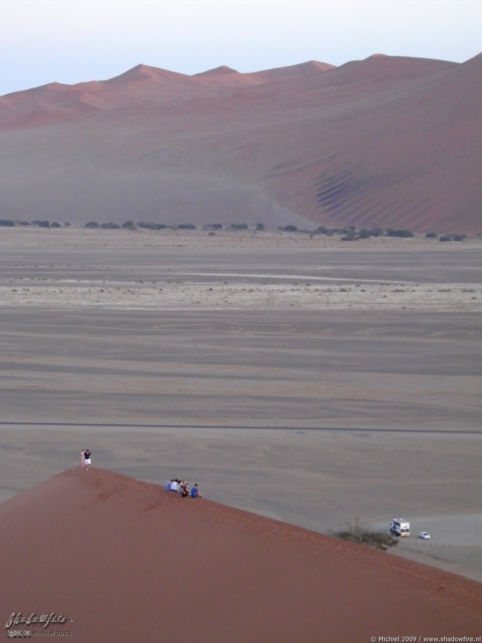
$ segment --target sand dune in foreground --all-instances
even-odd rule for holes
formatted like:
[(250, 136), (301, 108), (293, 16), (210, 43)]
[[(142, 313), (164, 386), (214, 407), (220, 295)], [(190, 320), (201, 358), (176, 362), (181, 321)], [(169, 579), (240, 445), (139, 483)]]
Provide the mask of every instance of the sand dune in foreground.
[[(270, 642), (369, 641), (371, 636), (457, 636), (479, 635), (480, 585), (467, 579), (232, 508), (203, 499), (195, 501), (164, 492), (161, 486), (142, 482), (96, 468), (86, 472), (76, 468), (60, 474), (0, 505), (0, 546), (5, 561), (0, 598), (3, 623), (14, 613), (63, 613), (68, 621), (62, 625), (51, 624), (47, 631), (72, 631), (74, 641), (143, 641)], [(42, 630), (38, 624), (29, 629)]]

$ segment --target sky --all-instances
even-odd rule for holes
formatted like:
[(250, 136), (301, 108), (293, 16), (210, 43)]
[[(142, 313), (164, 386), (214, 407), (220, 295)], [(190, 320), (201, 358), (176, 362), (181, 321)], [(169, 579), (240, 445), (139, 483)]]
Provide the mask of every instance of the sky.
[(0, 95), (56, 81), (69, 84), (85, 81), (111, 78), (140, 63), (192, 75), (225, 64), (242, 72), (248, 72), (316, 60), (336, 65), (365, 58), (374, 53), (430, 58), (462, 62), (481, 52), (482, 5), (479, 0), (140, 0), (0, 0)]

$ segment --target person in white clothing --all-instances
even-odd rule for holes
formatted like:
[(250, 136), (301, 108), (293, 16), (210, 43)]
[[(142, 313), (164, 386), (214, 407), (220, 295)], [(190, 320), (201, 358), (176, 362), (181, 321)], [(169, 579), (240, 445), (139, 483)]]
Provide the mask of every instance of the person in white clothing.
[(88, 448), (86, 449), (81, 451), (81, 466), (83, 470), (87, 470), (91, 464), (91, 452)]

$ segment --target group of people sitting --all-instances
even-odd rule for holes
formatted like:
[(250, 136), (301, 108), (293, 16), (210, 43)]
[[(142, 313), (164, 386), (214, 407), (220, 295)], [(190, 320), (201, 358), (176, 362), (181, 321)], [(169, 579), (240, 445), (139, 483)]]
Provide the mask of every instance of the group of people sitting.
[(195, 483), (190, 489), (188, 484), (185, 480), (181, 480), (174, 478), (167, 482), (164, 490), (177, 493), (182, 497), (188, 497), (195, 498), (202, 497), (198, 487), (198, 483)]

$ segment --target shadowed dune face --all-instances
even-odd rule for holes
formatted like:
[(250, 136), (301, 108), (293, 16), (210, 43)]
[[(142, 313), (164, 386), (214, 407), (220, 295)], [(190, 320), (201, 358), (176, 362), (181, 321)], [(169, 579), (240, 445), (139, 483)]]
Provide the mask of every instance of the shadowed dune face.
[(12, 613), (55, 613), (67, 616), (66, 625), (51, 625), (47, 631), (68, 630), (76, 640), (155, 641), (223, 641), (311, 642), (343, 640), (348, 643), (403, 631), (426, 635), (477, 635), (479, 631), (480, 585), (463, 578), (351, 544), (204, 500), (183, 499), (159, 487), (95, 468), (85, 472), (77, 468), (65, 472), (0, 505), (0, 542), (5, 562), (0, 604), (4, 623)]
[(290, 223), (310, 228), (315, 224), (395, 227), (424, 231), (477, 233), (481, 231), (479, 178), (480, 82), (481, 55), (463, 64), (431, 60), (376, 55), (362, 61), (354, 61), (337, 68), (314, 61), (283, 68), (243, 74), (224, 66), (191, 77), (141, 64), (108, 81), (82, 83), (73, 86), (53, 84), (0, 97), (0, 167), (4, 218), (45, 218), (81, 223), (94, 219), (101, 221), (149, 220), (170, 223), (190, 222), (253, 223), (260, 221), (270, 227)]

